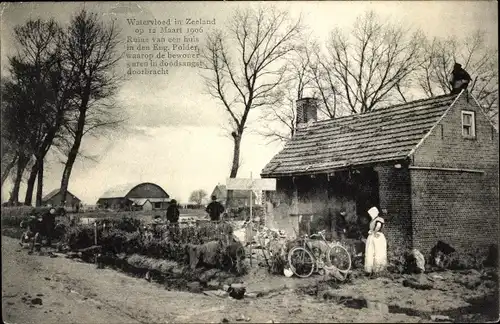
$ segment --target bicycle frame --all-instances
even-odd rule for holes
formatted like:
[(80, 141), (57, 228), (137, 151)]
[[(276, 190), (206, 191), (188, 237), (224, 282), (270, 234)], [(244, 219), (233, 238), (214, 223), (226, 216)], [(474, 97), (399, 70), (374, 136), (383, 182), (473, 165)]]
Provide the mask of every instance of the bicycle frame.
[[(320, 231), (320, 232), (312, 234), (310, 236), (306, 234), (302, 235), (302, 244), (300, 245), (299, 246), (305, 249), (310, 252), (313, 258), (314, 266), (314, 268), (313, 272), (317, 272), (325, 267), (324, 266), (325, 261), (321, 259), (326, 259), (326, 255), (321, 255), (321, 258), (318, 258), (318, 257), (311, 247), (309, 243), (312, 241), (316, 241), (313, 237), (317, 237), (321, 238), (319, 240), (328, 246), (328, 250), (324, 253), (329, 253), (330, 248), (330, 244), (329, 243), (324, 236), (324, 231)], [(320, 254), (323, 254), (323, 250), (322, 253)]]
[[(336, 242), (329, 242), (325, 237), (325, 229), (316, 233), (309, 235), (305, 234), (301, 236), (302, 244), (298, 245), (300, 247), (307, 250), (311, 254), (313, 258), (314, 268), (313, 272), (317, 272), (325, 267), (325, 263), (329, 262), (329, 257), (328, 257), (331, 252), (332, 248), (338, 245), (344, 247), (340, 243)], [(319, 259), (317, 254), (313, 249), (310, 244), (313, 241), (319, 241), (325, 244), (326, 248), (326, 251), (321, 250), (321, 253)], [(319, 240), (314, 239), (317, 236)]]

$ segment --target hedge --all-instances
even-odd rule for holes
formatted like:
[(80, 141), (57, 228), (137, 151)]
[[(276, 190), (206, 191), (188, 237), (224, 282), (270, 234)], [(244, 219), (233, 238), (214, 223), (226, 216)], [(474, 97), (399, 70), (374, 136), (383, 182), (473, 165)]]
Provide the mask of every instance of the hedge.
[[(227, 223), (211, 223), (201, 224), (197, 227), (190, 227), (180, 228), (176, 226), (158, 226), (153, 232), (145, 232), (137, 221), (125, 218), (124, 219), (111, 221), (105, 220), (98, 225), (98, 237), (97, 244), (101, 246), (102, 253), (120, 254), (124, 253), (128, 255), (135, 254), (187, 264), (193, 263), (193, 256), (197, 261), (195, 267), (199, 263), (225, 270), (240, 273), (246, 272), (242, 262), (245, 257), (244, 249), (241, 243), (234, 240), (232, 236), (232, 227)], [(68, 228), (62, 240), (71, 250), (77, 250), (87, 248), (95, 244), (94, 225), (83, 225), (79, 224)], [(213, 261), (206, 263), (208, 254), (213, 254)], [(102, 223), (106, 222), (107, 226), (103, 228)]]

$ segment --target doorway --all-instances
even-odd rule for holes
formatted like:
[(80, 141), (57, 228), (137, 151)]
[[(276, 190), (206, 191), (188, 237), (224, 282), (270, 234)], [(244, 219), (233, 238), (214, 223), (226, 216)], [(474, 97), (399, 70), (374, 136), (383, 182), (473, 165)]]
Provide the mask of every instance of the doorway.
[(376, 206), (378, 209), (380, 205), (379, 186), (379, 180), (378, 173), (372, 168), (365, 168), (356, 170), (351, 173), (354, 189), (357, 214), (361, 232), (364, 237), (367, 237), (371, 219), (367, 212), (371, 207)]

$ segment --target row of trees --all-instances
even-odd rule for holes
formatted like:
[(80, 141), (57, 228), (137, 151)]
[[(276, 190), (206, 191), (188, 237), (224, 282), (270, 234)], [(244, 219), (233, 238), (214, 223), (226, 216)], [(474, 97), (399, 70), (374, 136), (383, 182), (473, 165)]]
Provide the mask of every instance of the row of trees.
[(14, 185), (9, 198), (9, 204), (18, 204), (20, 186), (26, 173), (28, 174), (25, 204), (31, 205), (35, 184), (37, 178), (36, 205), (41, 205), (42, 199), (44, 162), (50, 149), (64, 159), (64, 169), (61, 180), (61, 195), (65, 198), (74, 163), (81, 152), (82, 141), (87, 134), (95, 135), (104, 130), (112, 128), (121, 122), (119, 115), (115, 112), (113, 98), (120, 81), (114, 70), (121, 56), (117, 51), (120, 42), (119, 31), (113, 22), (107, 24), (101, 21), (96, 14), (82, 10), (72, 18), (68, 26), (63, 28), (54, 20), (28, 20), (25, 24), (14, 27), (14, 37), (17, 47), (17, 53), (8, 59), (8, 67), (9, 75), (1, 80), (2, 108), (2, 149), (1, 153), (2, 169), (2, 185), (12, 175)]
[(368, 113), (384, 105), (450, 93), (449, 79), (454, 62), (459, 62), (471, 75), (473, 79), (469, 89), (487, 111), (498, 109), (498, 79), (497, 48), (489, 48), (482, 31), (474, 31), (460, 39), (430, 39), (419, 30), (412, 30), (390, 22), (372, 12), (368, 12), (359, 17), (350, 30), (335, 28), (324, 45), (310, 35), (300, 19), (293, 21), (287, 12), (260, 8), (256, 10), (237, 11), (225, 30), (214, 30), (209, 36), (203, 52), (204, 70), (203, 76), (209, 94), (221, 103), (229, 117), (230, 131), (234, 147), (230, 177), (236, 177), (240, 164), (240, 150), (242, 137), (247, 126), (250, 114), (267, 121), (268, 128), (259, 123), (261, 135), (271, 140), (287, 140), (292, 136), (295, 126), (295, 101), (307, 95), (321, 99), (321, 118), (333, 118), (348, 114)]

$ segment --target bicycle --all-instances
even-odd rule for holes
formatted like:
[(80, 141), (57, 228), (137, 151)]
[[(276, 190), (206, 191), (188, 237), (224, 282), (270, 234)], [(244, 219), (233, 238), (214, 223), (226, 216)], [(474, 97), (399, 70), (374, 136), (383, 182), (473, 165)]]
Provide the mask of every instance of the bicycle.
[[(310, 237), (306, 234), (302, 236), (302, 245), (293, 247), (288, 254), (288, 263), (291, 270), (295, 275), (301, 278), (306, 278), (312, 275), (313, 272), (318, 272), (325, 269), (325, 259), (328, 266), (332, 266), (342, 273), (347, 273), (351, 268), (352, 261), (349, 253), (346, 248), (342, 246), (339, 242), (328, 242), (324, 236), (326, 230), (310, 235)], [(319, 249), (321, 254), (315, 253), (314, 249)], [(318, 242), (324, 246), (317, 247)], [(315, 237), (319, 237), (319, 240), (313, 239)]]

